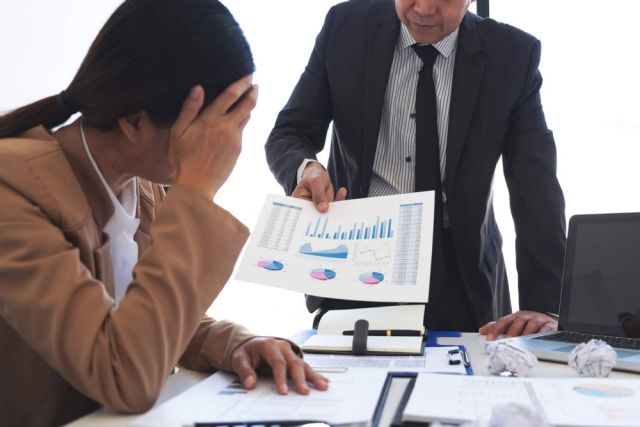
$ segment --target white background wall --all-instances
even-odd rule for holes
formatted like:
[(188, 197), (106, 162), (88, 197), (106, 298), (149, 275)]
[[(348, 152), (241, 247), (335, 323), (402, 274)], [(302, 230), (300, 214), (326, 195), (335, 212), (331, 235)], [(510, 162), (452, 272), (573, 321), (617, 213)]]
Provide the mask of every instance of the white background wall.
[[(640, 211), (638, 151), (640, 140), (640, 97), (637, 17), (640, 12), (640, 2), (633, 0), (600, 1), (590, 0), (491, 0), (491, 16), (535, 34), (543, 43), (541, 70), (545, 80), (542, 93), (548, 124), (555, 134), (559, 159), (558, 174), (567, 201), (567, 217), (579, 213)], [(326, 12), (336, 0), (226, 0), (226, 4), (244, 29), (253, 50), (258, 71), (254, 80), (261, 86), (259, 103), (245, 132), (243, 152), (234, 173), (216, 200), (251, 227), (255, 222), (265, 194), (283, 192), (266, 167), (263, 146), (279, 110), (283, 106), (305, 65)], [(0, 6), (0, 113), (60, 91), (69, 83), (96, 33), (120, 1), (44, 0), (1, 1)], [(310, 325), (311, 317), (306, 311), (302, 294), (231, 281), (209, 311), (214, 317), (233, 319), (261, 334), (291, 335), (299, 329)], [(515, 308), (517, 299), (513, 228), (508, 205), (508, 196), (499, 164), (496, 175), (494, 201), (505, 243), (504, 248)]]

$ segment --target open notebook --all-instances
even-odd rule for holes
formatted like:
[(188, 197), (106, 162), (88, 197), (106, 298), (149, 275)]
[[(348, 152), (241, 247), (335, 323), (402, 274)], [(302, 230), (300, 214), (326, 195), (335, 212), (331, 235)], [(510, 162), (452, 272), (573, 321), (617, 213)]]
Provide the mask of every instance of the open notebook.
[[(303, 343), (301, 347), (305, 352), (314, 353), (351, 353), (353, 348), (353, 336), (344, 334), (353, 332), (355, 322), (361, 319), (368, 320), (370, 333), (367, 339), (367, 352), (373, 354), (419, 355), (423, 353), (424, 326), (423, 328), (424, 305), (395, 305), (393, 306), (377, 307), (358, 309), (329, 311), (322, 317), (316, 334)], [(371, 335), (376, 332), (386, 334), (388, 330), (392, 336), (375, 336)], [(416, 336), (393, 336), (397, 332), (412, 334)]]

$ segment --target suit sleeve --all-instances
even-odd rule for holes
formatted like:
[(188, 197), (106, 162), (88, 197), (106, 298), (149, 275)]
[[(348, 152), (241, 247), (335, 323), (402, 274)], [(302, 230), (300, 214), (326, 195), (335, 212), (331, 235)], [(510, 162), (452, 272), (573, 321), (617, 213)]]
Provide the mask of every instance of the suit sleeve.
[(547, 127), (541, 103), (540, 92), (542, 78), (538, 69), (540, 58), (540, 42), (536, 40), (530, 52), (526, 78), (521, 93), (510, 118), (503, 160), (504, 173), (510, 196), (510, 204), (516, 232), (516, 259), (519, 281), (519, 309), (554, 313), (558, 312), (564, 253), (566, 242), (565, 206), (563, 194), (556, 176), (557, 155), (553, 134)]
[[(116, 309), (101, 282), (95, 279), (79, 258), (79, 250), (65, 238), (63, 231), (29, 198), (0, 182), (0, 200), (4, 201), (0, 214), (0, 314), (24, 340), (72, 386), (95, 401), (119, 411), (136, 412), (147, 410), (154, 402), (167, 377), (200, 326), (203, 314), (228, 280), (237, 257), (248, 235), (246, 227), (224, 210), (192, 190), (175, 185), (166, 197), (151, 230), (153, 244), (136, 264), (133, 279), (125, 296)], [(220, 367), (224, 367), (228, 350), (247, 336), (246, 331), (228, 323), (208, 327), (207, 344)]]
[(265, 145), (266, 157), (271, 170), (287, 194), (291, 194), (297, 185), (296, 171), (305, 159), (316, 159), (316, 154), (323, 149), (329, 124), (333, 118), (331, 94), (327, 74), (325, 59), (326, 46), (333, 22), (334, 9), (332, 8), (327, 15), (323, 28), (317, 37), (315, 45), (308, 63), (289, 100), (278, 116), (273, 129)]

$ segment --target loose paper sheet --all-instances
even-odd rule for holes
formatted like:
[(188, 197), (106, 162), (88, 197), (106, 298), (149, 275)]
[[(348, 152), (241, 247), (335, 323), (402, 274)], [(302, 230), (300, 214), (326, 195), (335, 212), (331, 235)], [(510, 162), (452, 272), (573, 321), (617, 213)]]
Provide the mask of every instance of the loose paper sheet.
[(459, 349), (457, 346), (446, 346), (444, 347), (426, 347), (423, 355), (419, 356), (362, 356), (305, 354), (304, 360), (315, 369), (322, 373), (345, 367), (349, 369), (354, 367), (359, 368), (381, 369), (390, 372), (420, 372), (441, 373), (466, 375), (466, 369), (459, 354), (453, 357), (453, 360), (460, 360), (460, 363), (456, 365), (449, 365), (449, 350)]
[(345, 423), (357, 423), (369, 421), (372, 417), (387, 374), (386, 370), (371, 370), (354, 368), (341, 373), (322, 373), (330, 379), (329, 391), (312, 391), (308, 396), (296, 394), (291, 385), (289, 394), (284, 396), (277, 393), (272, 379), (260, 379), (257, 388), (247, 392), (236, 377), (225, 373), (216, 373), (197, 385), (138, 418), (131, 423), (130, 427), (154, 427), (191, 425), (196, 422), (281, 420), (312, 420), (325, 421), (332, 424)]
[(399, 302), (424, 302), (428, 301), (433, 225), (434, 193), (430, 191), (392, 196), (368, 198), (331, 203), (328, 213), (320, 214), (309, 201), (276, 195), (267, 196), (257, 225), (248, 243), (236, 277), (240, 280), (278, 287), (317, 296), (351, 300)]
[(468, 422), (487, 416), (495, 405), (516, 403), (544, 416), (549, 424), (561, 426), (640, 426), (640, 381), (634, 380), (591, 378), (517, 378), (455, 376), (428, 374), (419, 374), (403, 416), (404, 421), (419, 421), (439, 420), (445, 422)]

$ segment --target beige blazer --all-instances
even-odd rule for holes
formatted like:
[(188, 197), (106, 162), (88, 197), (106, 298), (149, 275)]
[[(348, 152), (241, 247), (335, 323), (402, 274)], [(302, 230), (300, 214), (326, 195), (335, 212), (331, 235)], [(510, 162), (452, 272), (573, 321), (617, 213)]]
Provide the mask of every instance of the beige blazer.
[(230, 370), (230, 355), (235, 348), (252, 337), (245, 329), (232, 323), (202, 317), (222, 289), (248, 236), (248, 229), (229, 213), (189, 188), (174, 185), (166, 196), (160, 186), (139, 179), (138, 215), (141, 224), (135, 238), (139, 246), (139, 260), (134, 270), (134, 279), (119, 306), (114, 308), (114, 292), (108, 237), (101, 231), (114, 210), (107, 193), (84, 151), (76, 125), (57, 133), (57, 141), (43, 128), (36, 128), (17, 138), (0, 140), (0, 424), (8, 426), (45, 426), (62, 424), (94, 410), (101, 404), (119, 411), (137, 412), (149, 409), (176, 363), (197, 370)]

